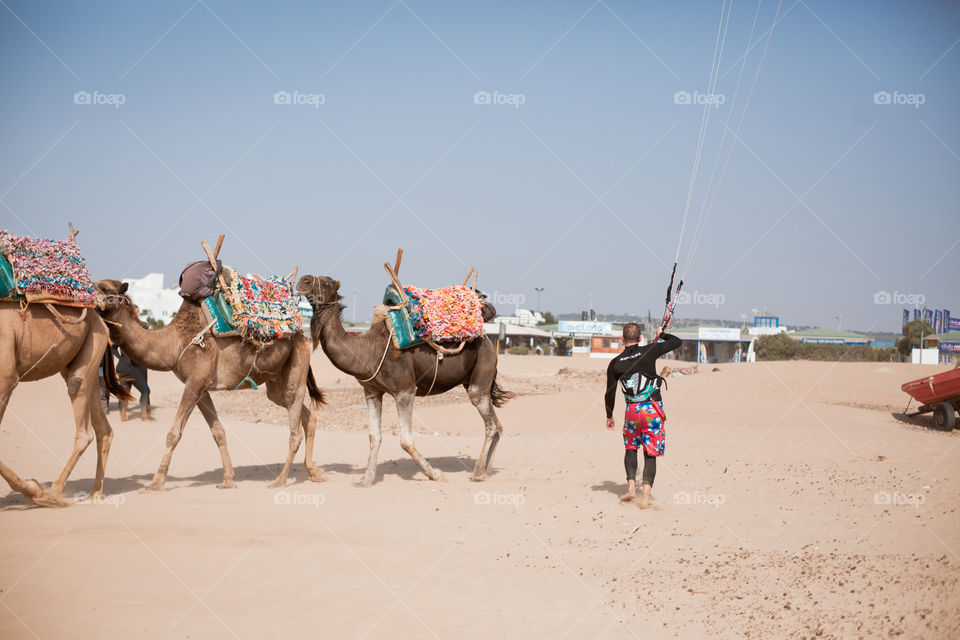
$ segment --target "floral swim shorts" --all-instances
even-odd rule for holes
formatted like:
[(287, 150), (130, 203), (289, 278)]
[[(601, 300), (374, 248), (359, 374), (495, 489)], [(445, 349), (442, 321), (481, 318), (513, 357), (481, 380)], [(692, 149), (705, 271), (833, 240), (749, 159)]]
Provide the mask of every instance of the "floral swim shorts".
[(656, 401), (646, 401), (637, 403), (627, 404), (623, 432), (624, 443), (627, 450), (634, 450), (642, 448), (648, 456), (662, 456), (665, 452), (665, 428), (664, 424), (666, 419), (662, 406), (662, 402)]

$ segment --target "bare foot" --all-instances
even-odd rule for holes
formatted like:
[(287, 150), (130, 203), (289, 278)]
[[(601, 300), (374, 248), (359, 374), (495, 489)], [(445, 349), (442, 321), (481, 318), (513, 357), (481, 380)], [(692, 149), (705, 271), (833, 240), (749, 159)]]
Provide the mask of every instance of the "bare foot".
[(623, 503), (631, 502), (635, 500), (636, 496), (635, 492), (629, 491), (625, 494), (619, 497), (619, 501)]
[(651, 486), (644, 484), (642, 487), (642, 493), (637, 505), (644, 510), (650, 506), (651, 496)]

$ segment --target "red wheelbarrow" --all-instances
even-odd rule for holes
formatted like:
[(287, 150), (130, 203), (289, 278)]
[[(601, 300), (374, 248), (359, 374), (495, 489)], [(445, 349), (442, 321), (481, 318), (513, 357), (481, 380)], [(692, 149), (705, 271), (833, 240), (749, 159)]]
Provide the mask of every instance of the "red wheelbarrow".
[(960, 411), (960, 367), (951, 370), (932, 375), (908, 382), (902, 385), (901, 389), (921, 405), (915, 413), (906, 415), (911, 417), (926, 413), (932, 412), (935, 427), (939, 429), (948, 431), (954, 428), (956, 421), (956, 413)]

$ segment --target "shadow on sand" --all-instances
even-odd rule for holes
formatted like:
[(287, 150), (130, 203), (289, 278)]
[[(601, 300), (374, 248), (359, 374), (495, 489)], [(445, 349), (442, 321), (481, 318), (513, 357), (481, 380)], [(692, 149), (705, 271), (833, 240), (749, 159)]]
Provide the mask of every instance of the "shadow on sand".
[(901, 423), (934, 431), (938, 431), (946, 434), (946, 432), (936, 427), (932, 417), (933, 413), (921, 414), (908, 414), (901, 412), (890, 412), (892, 417)]
[[(175, 491), (183, 488), (216, 485), (222, 482), (223, 476), (222, 468), (217, 467), (192, 476), (180, 476), (168, 474), (166, 491)], [(381, 482), (386, 475), (395, 475), (404, 480), (426, 480), (415, 463), (412, 459), (406, 457), (380, 462), (375, 482)], [(132, 475), (120, 478), (106, 477), (104, 484), (104, 495), (115, 495), (136, 492), (146, 487), (153, 480), (153, 473)], [(251, 481), (261, 482), (266, 485), (275, 480), (282, 467), (282, 463), (266, 465), (254, 465), (234, 466), (236, 482)], [(431, 465), (444, 473), (472, 473), (476, 460), (469, 457), (447, 456), (427, 459)], [(322, 474), (334, 473), (350, 476), (353, 482), (359, 481), (365, 467), (341, 463), (319, 464)], [(72, 502), (77, 495), (89, 494), (93, 484), (93, 478), (80, 478), (67, 481), (63, 494), (65, 500)], [(12, 491), (0, 499), (0, 511), (34, 508), (21, 494)], [(288, 477), (288, 484), (309, 483), (308, 476), (301, 461), (294, 464)], [(171, 483), (187, 482), (186, 487), (170, 487)]]
[(624, 481), (622, 484), (607, 480), (602, 482), (602, 483), (591, 486), (592, 491), (601, 491), (610, 493), (618, 497), (626, 493), (627, 489), (627, 485)]

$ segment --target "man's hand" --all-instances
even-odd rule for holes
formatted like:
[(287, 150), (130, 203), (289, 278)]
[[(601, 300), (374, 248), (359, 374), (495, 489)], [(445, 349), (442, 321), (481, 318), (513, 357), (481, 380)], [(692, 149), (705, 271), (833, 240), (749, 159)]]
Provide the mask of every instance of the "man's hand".
[(615, 430), (616, 425), (615, 420), (615, 419), (611, 417), (606, 419), (606, 429), (611, 431)]

